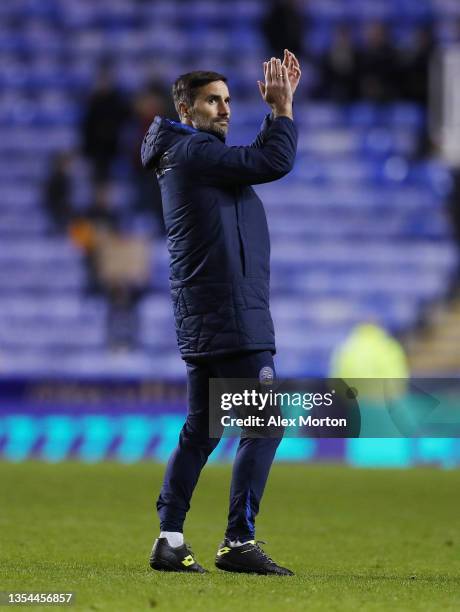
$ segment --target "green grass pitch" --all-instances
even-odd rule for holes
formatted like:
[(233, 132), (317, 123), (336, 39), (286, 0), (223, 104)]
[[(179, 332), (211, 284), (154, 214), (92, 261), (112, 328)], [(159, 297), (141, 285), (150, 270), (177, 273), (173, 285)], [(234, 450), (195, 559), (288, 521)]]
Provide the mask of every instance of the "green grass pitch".
[[(185, 534), (200, 562), (212, 572), (206, 575), (189, 576), (151, 572), (146, 561), (158, 529), (154, 506), (164, 467), (149, 462), (135, 465), (66, 463), (54, 465), (38, 463), (11, 464), (0, 463), (1, 502), (0, 513), (0, 591), (76, 592), (76, 603), (70, 607), (26, 607), (35, 610), (47, 609), (133, 611), (228, 611), (240, 610), (295, 611), (460, 610), (460, 481), (458, 471), (440, 471), (430, 468), (406, 470), (358, 470), (337, 466), (275, 464), (259, 514), (257, 537), (269, 541), (265, 549), (276, 560), (295, 570), (297, 576), (285, 578), (226, 574), (213, 567), (213, 559), (225, 527), (230, 466), (212, 465), (205, 468), (192, 503)], [(26, 609), (15, 605), (5, 609)]]

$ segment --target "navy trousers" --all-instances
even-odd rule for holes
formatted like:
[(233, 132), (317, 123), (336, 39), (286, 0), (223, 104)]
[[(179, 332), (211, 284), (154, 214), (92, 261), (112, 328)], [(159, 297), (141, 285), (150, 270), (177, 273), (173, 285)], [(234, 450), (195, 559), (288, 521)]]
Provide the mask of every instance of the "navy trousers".
[[(162, 488), (157, 503), (161, 530), (182, 532), (186, 514), (190, 507), (190, 501), (201, 471), (211, 453), (218, 444), (219, 439), (209, 437), (209, 378), (259, 378), (260, 369), (268, 366), (274, 370), (273, 357), (270, 351), (249, 352), (203, 361), (187, 361), (188, 389), (188, 412), (186, 420), (179, 437), (179, 443), (168, 462)], [(230, 501), (226, 537), (233, 540), (245, 541), (254, 539), (255, 531), (255, 520), (273, 459), (281, 438), (247, 438), (241, 437), (233, 467), (230, 495)]]

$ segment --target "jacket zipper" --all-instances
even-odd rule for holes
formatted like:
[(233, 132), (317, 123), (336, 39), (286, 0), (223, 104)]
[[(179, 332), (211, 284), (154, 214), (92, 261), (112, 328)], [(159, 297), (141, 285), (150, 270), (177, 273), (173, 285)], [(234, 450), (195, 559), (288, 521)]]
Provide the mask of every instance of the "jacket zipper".
[(238, 195), (236, 199), (236, 207), (237, 227), (239, 242), (239, 253), (243, 276), (246, 276), (247, 272), (247, 267), (246, 246), (243, 237), (241, 229), (242, 219), (244, 213), (240, 206), (240, 201), (239, 197), (240, 189), (238, 189)]

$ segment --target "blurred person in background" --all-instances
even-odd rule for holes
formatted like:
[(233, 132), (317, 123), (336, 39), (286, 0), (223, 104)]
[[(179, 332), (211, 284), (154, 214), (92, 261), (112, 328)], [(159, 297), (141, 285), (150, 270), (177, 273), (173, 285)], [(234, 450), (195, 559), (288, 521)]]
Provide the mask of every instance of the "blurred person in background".
[(424, 106), (428, 106), (429, 84), (429, 73), (430, 61), (436, 47), (432, 24), (419, 27), (415, 30), (414, 37), (414, 43), (410, 46), (408, 50), (401, 54), (401, 74), (402, 86), (405, 98), (409, 100), (420, 104)]
[[(344, 340), (335, 348), (330, 361), (329, 378), (342, 380), (349, 389), (354, 389), (359, 406), (361, 436), (366, 437), (366, 432), (382, 432), (398, 430), (397, 421), (388, 413), (389, 407), (395, 408), (394, 401), (399, 400), (402, 406), (408, 408), (404, 401), (409, 385), (410, 369), (408, 360), (405, 350), (398, 340), (389, 334), (384, 327), (373, 321), (367, 321), (359, 324), (352, 328)], [(383, 414), (375, 414), (376, 407)], [(407, 415), (408, 410), (404, 409), (403, 413)]]
[(333, 378), (352, 379), (368, 378), (373, 379), (407, 379), (409, 375), (409, 365), (404, 349), (397, 339), (393, 337), (381, 326), (376, 323), (369, 321), (355, 326), (349, 333), (343, 342), (336, 347), (331, 358), (329, 376)]
[(65, 233), (71, 221), (73, 213), (72, 196), (72, 183), (71, 176), (72, 154), (68, 152), (58, 152), (52, 159), (50, 173), (46, 180), (44, 190), (44, 206), (52, 223), (52, 231), (59, 233)]
[(107, 181), (99, 181), (94, 185), (93, 192), (93, 199), (91, 204), (84, 212), (84, 217), (93, 226), (95, 230), (101, 233), (104, 232), (116, 231), (118, 229), (120, 222), (119, 216), (114, 209), (111, 197), (111, 184)]
[[(431, 59), (436, 49), (436, 43), (432, 24), (420, 26), (414, 31), (414, 41), (407, 51), (400, 55), (400, 60), (401, 90), (405, 99), (423, 106), (427, 108), (429, 103), (429, 97), (430, 67)], [(416, 153), (416, 157), (422, 158), (431, 155), (433, 145), (429, 133), (429, 123), (426, 119), (418, 136), (418, 143)]]
[(108, 304), (106, 323), (107, 343), (110, 350), (115, 351), (135, 350), (138, 346), (139, 340), (139, 324), (138, 303), (148, 290), (150, 285), (151, 245), (149, 240), (144, 236), (129, 235), (118, 232), (98, 233), (94, 251), (94, 264), (97, 281), (102, 290)]
[(113, 352), (132, 351), (138, 348), (139, 340), (139, 317), (137, 305), (140, 298), (141, 294), (130, 289), (130, 287), (122, 284), (117, 284), (109, 288), (109, 294), (107, 315), (106, 322), (106, 335), (108, 348)]
[(121, 229), (120, 217), (113, 206), (110, 183), (103, 181), (94, 186), (93, 203), (72, 223), (71, 234), (72, 239), (84, 252), (87, 269), (88, 281), (87, 291), (92, 294), (99, 295), (105, 299), (108, 305), (106, 322), (107, 344), (111, 350), (131, 350), (137, 348), (139, 325), (137, 307), (139, 300), (150, 287), (151, 244), (147, 238), (124, 233)]
[(269, 53), (277, 57), (282, 57), (287, 46), (296, 56), (302, 57), (304, 53), (304, 39), (308, 29), (308, 25), (301, 9), (301, 6), (297, 0), (272, 0), (269, 4), (268, 10), (261, 24), (261, 28), (266, 40)]
[(84, 253), (87, 273), (87, 292), (91, 294), (104, 294), (104, 287), (98, 276), (96, 262), (97, 246), (102, 236), (113, 234), (117, 232), (119, 225), (119, 219), (117, 214), (113, 209), (111, 198), (111, 187), (108, 181), (98, 181), (93, 187), (92, 202), (88, 207), (75, 216), (70, 227), (70, 236), (73, 241)]
[(329, 99), (339, 103), (347, 103), (356, 99), (358, 94), (358, 56), (355, 44), (353, 39), (351, 27), (345, 23), (339, 23), (334, 29), (331, 45), (321, 58), (321, 91), (319, 97)]
[[(254, 143), (250, 146), (228, 147), (225, 143), (230, 117), (230, 96), (225, 76), (215, 72), (198, 71), (181, 75), (173, 85), (173, 97), (181, 123), (156, 117), (144, 139), (142, 154), (143, 166), (157, 173), (161, 188), (170, 257), (171, 294), (175, 313), (177, 337), (182, 357), (186, 361), (188, 382), (188, 415), (180, 434), (179, 444), (169, 460), (157, 505), (160, 522), (160, 537), (155, 540), (150, 559), (152, 569), (204, 573), (184, 541), (183, 526), (192, 495), (203, 467), (220, 439), (209, 437), (209, 378), (251, 377), (258, 380), (273, 380), (275, 343), (273, 325), (269, 309), (269, 237), (264, 208), (251, 185), (275, 181), (291, 171), (295, 159), (297, 132), (292, 113), (292, 97), (300, 79), (300, 66), (294, 55), (286, 50), (283, 61), (273, 58), (264, 64), (265, 83), (258, 82), (260, 95), (271, 108)], [(271, 466), (280, 438), (242, 436), (234, 463), (227, 531), (216, 557), (216, 566), (227, 571), (264, 574), (291, 575), (291, 571), (278, 565), (265, 554), (255, 541), (255, 520)]]
[(396, 51), (391, 42), (386, 24), (375, 20), (365, 25), (364, 32), (364, 40), (358, 54), (359, 84), (359, 93), (361, 98), (369, 101), (383, 103), (400, 97), (399, 66)]
[(146, 174), (138, 155), (144, 136), (154, 117), (158, 115), (172, 118), (175, 114), (174, 108), (172, 109), (163, 86), (159, 81), (152, 81), (134, 98), (133, 109), (133, 139), (132, 156), (135, 197), (134, 210), (142, 214), (151, 214), (155, 219), (158, 232), (163, 235), (165, 233), (160, 189), (156, 177)]
[(120, 151), (121, 136), (130, 115), (130, 106), (115, 82), (110, 63), (106, 62), (102, 65), (98, 74), (93, 92), (89, 96), (83, 116), (81, 128), (82, 148), (84, 154), (92, 166), (93, 178), (95, 182), (105, 181), (109, 178), (112, 166)]

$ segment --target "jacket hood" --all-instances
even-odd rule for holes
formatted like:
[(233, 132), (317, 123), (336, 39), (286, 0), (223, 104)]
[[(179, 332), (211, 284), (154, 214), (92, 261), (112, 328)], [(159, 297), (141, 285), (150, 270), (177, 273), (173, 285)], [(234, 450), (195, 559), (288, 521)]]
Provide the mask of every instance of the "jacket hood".
[(179, 122), (157, 116), (152, 123), (144, 138), (141, 149), (141, 158), (143, 167), (147, 169), (152, 169), (156, 167), (161, 157), (167, 150), (167, 149), (180, 140), (184, 135), (190, 135), (196, 133), (196, 129)]

